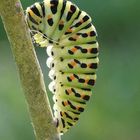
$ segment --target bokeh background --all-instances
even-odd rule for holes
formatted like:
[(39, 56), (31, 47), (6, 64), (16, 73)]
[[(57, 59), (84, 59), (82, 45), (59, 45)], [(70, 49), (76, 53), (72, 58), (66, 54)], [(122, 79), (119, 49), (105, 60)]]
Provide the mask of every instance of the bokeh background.
[[(81, 8), (88, 12), (91, 16), (98, 32), (98, 40), (100, 44), (100, 65), (98, 71), (98, 77), (94, 92), (86, 110), (81, 116), (80, 120), (77, 125), (62, 137), (62, 140), (111, 140), (136, 140), (140, 139), (140, 1), (138, 0), (85, 0), (87, 1), (79, 0), (72, 0)], [(0, 18), (0, 140), (35, 140), (29, 117), (23, 92), (20, 84), (18, 75), (8, 40), (2, 23)], [(36, 48), (37, 53), (44, 75), (46, 83), (47, 85), (48, 77), (48, 70), (45, 63), (47, 57), (46, 54), (45, 49)], [(24, 9), (28, 6), (35, 2), (35, 0), (22, 0), (22, 2)], [(50, 99), (51, 101), (51, 93), (49, 93)]]

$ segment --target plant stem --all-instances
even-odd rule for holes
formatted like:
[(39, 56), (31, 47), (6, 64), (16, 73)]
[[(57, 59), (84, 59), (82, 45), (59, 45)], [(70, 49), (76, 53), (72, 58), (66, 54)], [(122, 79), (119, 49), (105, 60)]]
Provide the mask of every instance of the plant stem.
[(53, 119), (52, 113), (50, 107), (49, 101), (46, 92), (46, 90), (41, 69), (36, 56), (35, 50), (34, 50), (29, 31), (25, 21), (23, 10), (21, 4), (19, 0), (0, 0), (0, 14), (9, 40), (11, 44), (11, 47), (18, 70), (21, 82), (25, 95), (31, 119), (35, 134), (37, 140), (59, 140), (60, 138), (58, 133), (57, 132)]

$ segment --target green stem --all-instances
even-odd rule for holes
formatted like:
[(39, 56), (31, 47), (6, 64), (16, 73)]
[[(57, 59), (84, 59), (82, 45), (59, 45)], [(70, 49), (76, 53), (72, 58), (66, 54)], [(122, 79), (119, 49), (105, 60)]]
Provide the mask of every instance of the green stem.
[(23, 10), (21, 4), (19, 0), (1, 0), (0, 3), (0, 14), (9, 40), (11, 44), (11, 48), (16, 62), (22, 86), (24, 90), (25, 96), (29, 110), (30, 115), (35, 134), (37, 140), (60, 140), (59, 135), (54, 124), (52, 113), (50, 107), (50, 106), (46, 92), (45, 83), (44, 85), (43, 75), (38, 62), (35, 51), (33, 47), (33, 46), (28, 28), (25, 21)]

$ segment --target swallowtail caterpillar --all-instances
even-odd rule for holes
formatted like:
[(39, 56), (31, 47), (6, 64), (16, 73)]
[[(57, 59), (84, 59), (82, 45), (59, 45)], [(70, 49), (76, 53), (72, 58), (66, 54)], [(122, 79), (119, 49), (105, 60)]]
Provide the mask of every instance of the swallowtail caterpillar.
[(99, 61), (98, 56), (98, 43), (96, 39), (97, 35), (96, 30), (93, 24), (89, 15), (85, 12), (79, 9), (76, 5), (69, 1), (65, 0), (45, 0), (42, 2), (37, 2), (31, 6), (27, 8), (26, 13), (26, 20), (28, 25), (30, 29), (33, 34), (32, 37), (34, 41), (40, 45), (40, 47), (46, 47), (49, 58), (47, 60), (47, 64), (50, 69), (49, 76), (52, 80), (49, 86), (50, 91), (55, 95), (53, 95), (54, 105), (54, 117), (57, 122), (56, 126), (61, 134), (65, 133), (71, 126), (75, 125), (79, 118), (79, 115), (84, 111), (87, 101), (89, 100), (92, 93), (92, 89), (95, 83), (96, 77), (96, 72), (98, 65)]

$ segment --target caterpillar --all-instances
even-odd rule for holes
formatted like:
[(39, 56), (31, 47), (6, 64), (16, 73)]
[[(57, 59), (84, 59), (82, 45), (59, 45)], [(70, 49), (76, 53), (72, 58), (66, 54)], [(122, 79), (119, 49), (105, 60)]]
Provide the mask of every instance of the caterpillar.
[(92, 94), (92, 89), (95, 83), (96, 79), (96, 72), (98, 65), (99, 61), (98, 57), (99, 51), (99, 46), (97, 40), (97, 33), (90, 16), (85, 12), (79, 9), (76, 5), (69, 1), (65, 0), (45, 0), (42, 2), (37, 2), (32, 5), (26, 9), (26, 21), (31, 31), (33, 40), (42, 47), (46, 47), (49, 58), (47, 60), (47, 65), (50, 69), (49, 76), (53, 81), (49, 84), (49, 90), (53, 93), (54, 107), (53, 106), (54, 113), (54, 117), (56, 121), (56, 126), (60, 134), (65, 133), (72, 126), (76, 124), (79, 119), (79, 115), (84, 111), (86, 104)]

